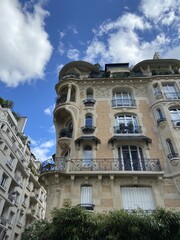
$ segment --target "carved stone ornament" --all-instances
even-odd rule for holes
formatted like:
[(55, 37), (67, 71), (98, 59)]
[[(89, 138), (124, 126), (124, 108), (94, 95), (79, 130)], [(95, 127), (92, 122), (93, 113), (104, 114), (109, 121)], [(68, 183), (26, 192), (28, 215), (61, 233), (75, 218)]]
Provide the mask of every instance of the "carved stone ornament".
[(59, 144), (61, 149), (63, 150), (68, 149), (71, 143), (71, 138), (65, 137), (63, 137), (58, 140), (58, 144)]

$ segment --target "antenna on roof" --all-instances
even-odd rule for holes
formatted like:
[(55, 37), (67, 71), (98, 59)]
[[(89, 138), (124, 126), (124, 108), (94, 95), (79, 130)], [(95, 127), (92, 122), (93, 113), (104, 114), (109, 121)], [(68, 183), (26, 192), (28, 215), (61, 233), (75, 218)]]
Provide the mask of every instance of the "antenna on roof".
[(153, 59), (161, 59), (161, 57), (159, 53), (160, 52), (155, 52), (154, 57), (153, 55)]

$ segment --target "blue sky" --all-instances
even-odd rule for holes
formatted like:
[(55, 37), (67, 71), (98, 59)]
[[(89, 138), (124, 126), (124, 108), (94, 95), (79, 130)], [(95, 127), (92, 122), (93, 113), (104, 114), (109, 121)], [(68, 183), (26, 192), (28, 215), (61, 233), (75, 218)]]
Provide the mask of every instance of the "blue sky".
[(151, 59), (155, 52), (159, 52), (162, 58), (174, 58), (179, 59), (180, 53), (180, 0), (38, 0), (0, 0), (0, 27), (1, 31), (0, 38), (0, 96), (6, 99), (11, 99), (15, 105), (13, 110), (28, 118), (25, 131), (31, 141), (31, 148), (35, 155), (42, 160), (49, 158), (55, 151), (55, 134), (53, 124), (53, 117), (52, 113), (56, 96), (54, 87), (58, 80), (58, 72), (63, 65), (71, 61), (80, 60), (90, 61), (93, 64), (100, 63), (103, 68), (105, 63), (129, 62), (131, 66), (145, 59)]

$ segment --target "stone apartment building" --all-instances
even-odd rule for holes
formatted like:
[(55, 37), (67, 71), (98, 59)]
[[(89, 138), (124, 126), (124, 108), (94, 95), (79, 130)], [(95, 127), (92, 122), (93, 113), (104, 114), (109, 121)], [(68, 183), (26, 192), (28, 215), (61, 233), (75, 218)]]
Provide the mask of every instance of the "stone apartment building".
[(76, 61), (68, 63), (60, 70), (58, 82), (55, 87), (57, 97), (54, 112), (54, 124), (56, 131), (56, 153), (53, 158), (43, 163), (41, 167), (40, 183), (47, 189), (47, 206), (46, 217), (50, 218), (50, 212), (55, 207), (60, 208), (67, 204), (74, 206), (78, 205), (88, 210), (99, 212), (118, 209), (130, 210), (140, 208), (149, 211), (158, 207), (180, 209), (180, 71), (180, 61), (176, 59), (161, 59), (157, 52), (152, 59), (144, 60), (131, 67), (126, 63), (118, 63), (106, 64), (103, 71), (98, 64), (93, 64), (83, 61)]
[(25, 125), (27, 119), (23, 117), (19, 117), (8, 108), (0, 106), (0, 240), (20, 240), (21, 234), (24, 230), (27, 227), (36, 219), (44, 219), (45, 215), (46, 199), (46, 191), (40, 184), (38, 181), (37, 169), (39, 169), (39, 163), (31, 152), (31, 151), (27, 142), (27, 137), (23, 133)]

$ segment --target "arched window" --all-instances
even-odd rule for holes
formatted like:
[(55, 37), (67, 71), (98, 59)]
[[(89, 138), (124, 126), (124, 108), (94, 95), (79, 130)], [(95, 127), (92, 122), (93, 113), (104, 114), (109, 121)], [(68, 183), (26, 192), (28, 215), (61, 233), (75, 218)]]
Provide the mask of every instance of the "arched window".
[(164, 119), (162, 112), (160, 108), (159, 108), (156, 110), (158, 119)]
[(141, 171), (145, 170), (145, 166), (143, 153), (142, 148), (137, 146), (131, 145), (123, 145), (118, 148), (119, 162), (120, 166), (120, 170), (135, 171)]
[(92, 166), (92, 147), (88, 145), (84, 147), (83, 152), (83, 161), (82, 165), (84, 168), (88, 168)]
[(86, 92), (86, 98), (89, 99), (93, 99), (93, 90), (90, 88), (88, 88)]
[(85, 119), (85, 126), (87, 127), (91, 127), (93, 124), (93, 117), (91, 115), (87, 115)]

